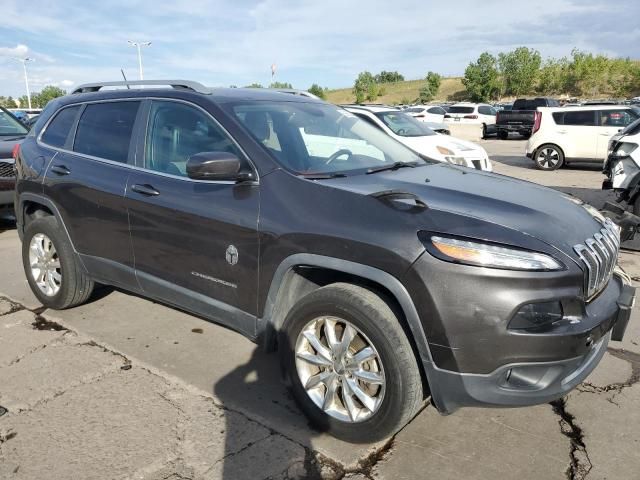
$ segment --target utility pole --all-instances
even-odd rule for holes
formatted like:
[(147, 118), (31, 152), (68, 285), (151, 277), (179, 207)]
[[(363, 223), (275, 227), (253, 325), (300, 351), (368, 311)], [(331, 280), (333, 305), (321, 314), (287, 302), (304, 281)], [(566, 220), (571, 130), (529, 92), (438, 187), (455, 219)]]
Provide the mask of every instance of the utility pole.
[(128, 41), (129, 45), (131, 46), (135, 46), (137, 49), (138, 60), (139, 66), (139, 79), (143, 81), (143, 69), (142, 62), (141, 47), (146, 47), (150, 46), (152, 42), (137, 42), (129, 40)]
[(29, 57), (24, 57), (26, 58), (13, 58), (14, 60), (19, 62), (22, 63), (23, 67), (25, 83), (26, 90), (28, 102), (28, 108), (30, 109), (32, 108), (31, 99), (28, 80), (26, 65), (27, 62), (34, 61), (34, 59)]

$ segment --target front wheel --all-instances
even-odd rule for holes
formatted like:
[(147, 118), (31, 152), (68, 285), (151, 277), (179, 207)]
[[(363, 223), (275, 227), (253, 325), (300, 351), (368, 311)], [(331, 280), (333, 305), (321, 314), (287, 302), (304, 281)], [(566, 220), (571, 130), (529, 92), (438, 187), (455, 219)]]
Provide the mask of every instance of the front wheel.
[(279, 339), (281, 359), (287, 381), (300, 407), (319, 430), (328, 432), (336, 437), (353, 442), (369, 442), (388, 437), (404, 426), (418, 411), (423, 401), (422, 380), (415, 355), (398, 319), (386, 302), (372, 291), (351, 284), (337, 283), (319, 289), (305, 296), (288, 314)]
[(561, 149), (555, 145), (547, 144), (538, 148), (535, 153), (534, 160), (537, 168), (543, 170), (555, 170), (561, 167), (564, 162), (564, 155)]

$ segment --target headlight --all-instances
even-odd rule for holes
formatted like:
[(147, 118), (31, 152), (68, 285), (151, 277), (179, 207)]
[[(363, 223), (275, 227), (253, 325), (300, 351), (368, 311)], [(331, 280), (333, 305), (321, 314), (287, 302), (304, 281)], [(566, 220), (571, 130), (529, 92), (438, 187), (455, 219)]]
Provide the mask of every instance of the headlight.
[(623, 142), (618, 144), (618, 146), (612, 151), (611, 155), (615, 157), (624, 157), (628, 156), (637, 149), (638, 145), (634, 143)]
[(455, 155), (455, 152), (445, 147), (441, 146), (436, 146), (437, 150), (443, 155), (447, 156), (451, 156)]
[(540, 271), (562, 270), (564, 266), (552, 257), (546, 254), (516, 249), (440, 236), (431, 236), (430, 240), (431, 244), (435, 249), (429, 249), (445, 260), (458, 262), (470, 265), (513, 270)]

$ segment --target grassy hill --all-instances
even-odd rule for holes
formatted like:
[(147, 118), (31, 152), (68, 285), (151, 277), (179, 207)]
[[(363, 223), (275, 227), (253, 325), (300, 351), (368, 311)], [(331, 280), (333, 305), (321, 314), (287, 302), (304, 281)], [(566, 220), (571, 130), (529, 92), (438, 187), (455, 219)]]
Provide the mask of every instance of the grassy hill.
[[(417, 100), (420, 88), (425, 84), (425, 80), (410, 80), (408, 81), (381, 84), (385, 92), (374, 103), (394, 104), (407, 103), (411, 103)], [(461, 77), (443, 78), (437, 95), (434, 101), (461, 100), (464, 98), (465, 91)], [(327, 101), (337, 104), (350, 103), (355, 103), (355, 97), (352, 91), (352, 87), (327, 91)]]

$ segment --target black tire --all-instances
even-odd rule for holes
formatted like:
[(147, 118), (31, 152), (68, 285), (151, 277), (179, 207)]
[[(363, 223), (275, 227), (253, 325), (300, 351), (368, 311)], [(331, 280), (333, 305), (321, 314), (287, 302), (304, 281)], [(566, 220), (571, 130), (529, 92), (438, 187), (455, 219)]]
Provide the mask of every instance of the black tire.
[(483, 124), (482, 127), (482, 139), (486, 139), (487, 137), (487, 128), (486, 124)]
[[(358, 443), (376, 441), (394, 434), (413, 418), (424, 401), (422, 381), (418, 364), (410, 343), (397, 317), (387, 303), (374, 292), (352, 284), (336, 283), (313, 291), (297, 303), (288, 314), (279, 337), (279, 347), (285, 379), (299, 405), (315, 427), (343, 440)], [(365, 335), (377, 351), (385, 373), (385, 393), (377, 410), (368, 418), (359, 422), (346, 422), (328, 415), (312, 401), (304, 388), (298, 375), (295, 352), (298, 335), (309, 322), (321, 316), (334, 316), (348, 321)]]
[[(22, 245), (22, 257), (25, 274), (32, 291), (37, 298), (45, 307), (60, 310), (83, 304), (88, 299), (94, 289), (94, 281), (88, 277), (79, 263), (65, 232), (54, 216), (44, 216), (36, 219), (28, 223), (25, 229)], [(36, 234), (44, 234), (50, 239), (57, 252), (57, 257), (60, 263), (60, 270), (61, 278), (59, 291), (54, 295), (47, 295), (39, 288), (30, 268), (29, 252), (31, 241)]]
[(551, 144), (544, 144), (537, 149), (534, 154), (533, 159), (537, 168), (541, 170), (551, 171), (562, 167), (564, 163), (564, 153), (558, 146)]
[(498, 135), (499, 139), (503, 140), (507, 140), (509, 136), (509, 132), (505, 130), (498, 130)]

